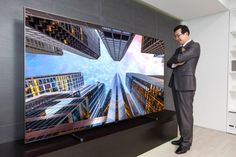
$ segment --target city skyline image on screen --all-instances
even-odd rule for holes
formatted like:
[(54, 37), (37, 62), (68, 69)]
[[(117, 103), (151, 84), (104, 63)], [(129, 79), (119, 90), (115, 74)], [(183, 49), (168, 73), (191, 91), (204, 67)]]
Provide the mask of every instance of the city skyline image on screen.
[(26, 143), (49, 138), (60, 135), (95, 127), (157, 112), (162, 111), (164, 107), (164, 56), (165, 46), (163, 40), (149, 37), (113, 28), (88, 23), (28, 8), (26, 8), (24, 13), (25, 39), (25, 140)]

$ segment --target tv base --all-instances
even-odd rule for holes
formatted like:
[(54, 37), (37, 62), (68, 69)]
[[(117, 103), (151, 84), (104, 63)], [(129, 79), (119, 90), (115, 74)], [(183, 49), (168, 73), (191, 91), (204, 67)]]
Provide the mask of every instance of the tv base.
[(83, 138), (78, 135), (74, 133), (70, 134), (72, 135), (72, 137), (81, 142), (85, 141), (84, 140), (84, 138)]
[(154, 115), (148, 115), (145, 117), (155, 120), (159, 120), (158, 116)]

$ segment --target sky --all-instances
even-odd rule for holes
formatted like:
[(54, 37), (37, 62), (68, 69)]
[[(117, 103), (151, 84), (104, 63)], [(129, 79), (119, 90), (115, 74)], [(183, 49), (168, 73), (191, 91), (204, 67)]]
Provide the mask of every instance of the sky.
[(123, 85), (125, 86), (125, 73), (130, 72), (139, 73), (147, 75), (164, 75), (164, 66), (161, 58), (153, 57), (153, 54), (149, 54), (141, 53), (141, 45), (142, 35), (135, 35), (135, 36), (127, 51), (125, 55), (121, 61), (113, 61), (106, 49), (101, 39), (100, 44), (101, 56), (97, 60), (89, 59), (73, 53), (63, 50), (63, 56), (58, 56), (41, 54), (25, 53), (25, 77), (32, 77), (46, 75), (60, 74), (67, 73), (79, 72), (83, 73), (85, 85), (88, 84), (94, 83), (98, 81), (106, 84), (106, 90), (110, 89), (111, 87), (112, 80), (116, 73), (120, 74)]

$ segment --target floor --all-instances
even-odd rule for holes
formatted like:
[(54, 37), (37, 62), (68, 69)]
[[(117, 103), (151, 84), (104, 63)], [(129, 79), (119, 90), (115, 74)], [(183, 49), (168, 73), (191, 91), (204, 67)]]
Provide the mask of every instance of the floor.
[(156, 156), (165, 157), (235, 157), (236, 155), (236, 135), (228, 134), (227, 133), (218, 131), (204, 128), (200, 127), (194, 126), (194, 131), (193, 144), (191, 148), (191, 150), (184, 154), (178, 155), (174, 153), (177, 148), (177, 146), (172, 145), (170, 141), (145, 153), (141, 155), (137, 156), (140, 157), (158, 157)]

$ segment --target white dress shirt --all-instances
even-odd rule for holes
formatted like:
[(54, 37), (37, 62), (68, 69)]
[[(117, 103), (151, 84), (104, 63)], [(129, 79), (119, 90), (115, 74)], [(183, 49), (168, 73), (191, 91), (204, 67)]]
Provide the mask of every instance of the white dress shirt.
[(188, 41), (187, 41), (182, 45), (183, 47), (187, 45), (191, 40), (190, 38)]

